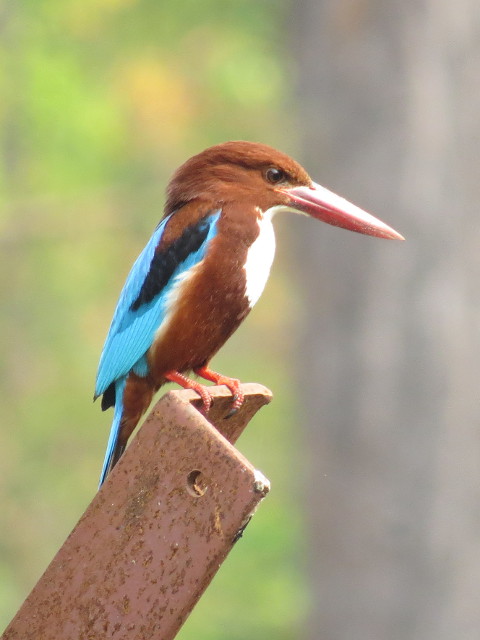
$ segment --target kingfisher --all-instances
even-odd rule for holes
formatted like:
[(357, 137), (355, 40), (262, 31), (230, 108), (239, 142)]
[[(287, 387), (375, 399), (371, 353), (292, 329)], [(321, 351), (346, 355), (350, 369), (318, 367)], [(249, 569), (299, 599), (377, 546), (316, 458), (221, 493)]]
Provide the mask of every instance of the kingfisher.
[(287, 155), (264, 144), (242, 141), (230, 141), (210, 147), (186, 161), (174, 174), (168, 186), (163, 217), (132, 267), (121, 292), (99, 362), (94, 399), (101, 396), (102, 411), (114, 406), (114, 415), (100, 480), (100, 487), (125, 450), (128, 439), (151, 402), (154, 393), (168, 381), (197, 392), (202, 400), (204, 413), (208, 413), (212, 399), (207, 386), (190, 377), (192, 373), (205, 380), (228, 387), (232, 394), (232, 414), (240, 408), (243, 398), (239, 380), (217, 373), (210, 368), (211, 359), (244, 320), (259, 298), (266, 284), (274, 256), (275, 242), (272, 220), (277, 212), (291, 212), (304, 214), (338, 227), (377, 237), (404, 240), (401, 235), (373, 216), (312, 181), (305, 169)]

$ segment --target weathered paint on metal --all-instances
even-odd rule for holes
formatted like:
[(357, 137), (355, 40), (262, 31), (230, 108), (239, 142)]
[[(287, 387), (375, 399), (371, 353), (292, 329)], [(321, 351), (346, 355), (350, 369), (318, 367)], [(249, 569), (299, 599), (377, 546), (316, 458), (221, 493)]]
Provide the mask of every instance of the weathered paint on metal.
[(231, 404), (231, 395), (222, 387), (213, 387), (214, 400), (209, 418), (219, 429), (214, 428), (194, 407), (196, 395), (188, 391), (170, 392), (159, 401), (119, 462), (2, 636), (3, 640), (98, 640), (112, 638), (116, 640), (169, 640), (173, 638), (248, 522), (257, 505), (269, 491), (268, 481), (218, 431), (234, 441), (257, 410), (271, 399), (270, 391), (259, 385), (250, 384), (242, 386), (246, 402), (237, 414), (226, 420)]

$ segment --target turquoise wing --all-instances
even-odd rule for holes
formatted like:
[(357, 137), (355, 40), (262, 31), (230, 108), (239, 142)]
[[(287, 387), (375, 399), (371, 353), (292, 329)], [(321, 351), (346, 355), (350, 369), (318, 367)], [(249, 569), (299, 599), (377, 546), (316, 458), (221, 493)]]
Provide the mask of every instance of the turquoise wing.
[(116, 380), (125, 377), (131, 370), (143, 377), (148, 374), (147, 352), (152, 344), (156, 332), (168, 314), (172, 288), (192, 268), (202, 261), (210, 243), (217, 233), (217, 224), (221, 211), (209, 213), (196, 223), (184, 231), (182, 235), (166, 248), (158, 249), (165, 229), (171, 216), (164, 219), (159, 225), (132, 267), (119, 298), (101, 356), (96, 379), (95, 397), (102, 395)]

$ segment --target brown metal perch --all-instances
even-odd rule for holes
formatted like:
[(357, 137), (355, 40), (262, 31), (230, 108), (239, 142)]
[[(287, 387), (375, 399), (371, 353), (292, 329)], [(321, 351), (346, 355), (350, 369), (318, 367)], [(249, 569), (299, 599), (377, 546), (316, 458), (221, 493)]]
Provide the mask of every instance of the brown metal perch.
[(244, 384), (245, 401), (239, 413), (226, 420), (231, 404), (231, 394), (223, 387), (211, 387), (214, 400), (207, 420), (195, 407), (199, 397), (192, 391), (171, 391), (160, 399), (117, 465), (2, 636), (2, 640), (97, 640), (111, 638), (118, 640), (168, 640), (174, 637), (248, 522), (257, 505), (269, 491), (269, 482), (232, 446), (256, 411), (271, 400), (271, 392), (258, 384)]

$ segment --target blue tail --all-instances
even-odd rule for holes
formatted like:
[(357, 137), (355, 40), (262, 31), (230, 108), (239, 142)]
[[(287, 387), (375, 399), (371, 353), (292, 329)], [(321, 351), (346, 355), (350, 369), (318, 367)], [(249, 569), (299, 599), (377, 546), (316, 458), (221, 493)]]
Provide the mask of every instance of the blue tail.
[(100, 476), (99, 487), (100, 488), (107, 476), (122, 454), (125, 448), (125, 444), (119, 444), (119, 440), (121, 420), (123, 413), (123, 397), (126, 381), (126, 377), (122, 377), (115, 382), (115, 399), (114, 416), (107, 445), (102, 471)]

